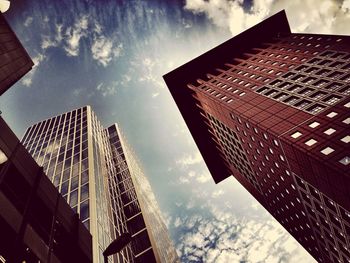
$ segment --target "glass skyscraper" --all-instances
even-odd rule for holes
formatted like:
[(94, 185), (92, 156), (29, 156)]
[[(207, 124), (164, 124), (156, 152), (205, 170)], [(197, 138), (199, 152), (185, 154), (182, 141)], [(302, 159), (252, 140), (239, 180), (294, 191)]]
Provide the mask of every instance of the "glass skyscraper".
[[(113, 262), (159, 262), (160, 257), (164, 263), (168, 257), (169, 251), (173, 252), (175, 262), (177, 258), (176, 253), (170, 241), (164, 224), (153, 224), (150, 220), (146, 220), (141, 212), (142, 205), (138, 195), (143, 196), (142, 192), (138, 192), (137, 180), (131, 178), (128, 163), (121, 147), (117, 129), (115, 125), (107, 129), (103, 128), (90, 106), (86, 106), (37, 123), (28, 128), (22, 140), (23, 144), (32, 155), (39, 165), (44, 166), (44, 171), (70, 205), (79, 215), (81, 219), (92, 235), (93, 239), (93, 262), (103, 262), (102, 252), (111, 242), (122, 233), (128, 232), (132, 234), (133, 241), (119, 253), (110, 258)], [(153, 228), (162, 229), (162, 233), (169, 242), (162, 246), (157, 246), (152, 238)]]

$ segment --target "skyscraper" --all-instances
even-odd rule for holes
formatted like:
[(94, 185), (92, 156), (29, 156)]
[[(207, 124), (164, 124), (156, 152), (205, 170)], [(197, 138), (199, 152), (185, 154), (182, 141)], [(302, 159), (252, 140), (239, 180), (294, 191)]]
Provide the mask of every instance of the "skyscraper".
[(349, 130), (350, 118), (350, 36), (341, 36), (291, 33), (285, 13), (282, 11), (164, 76), (166, 82), (216, 183), (232, 175), (285, 227), (314, 258), (320, 262), (350, 262), (350, 150), (349, 146), (350, 138)]
[[(143, 194), (137, 191), (136, 182), (130, 176), (129, 167), (122, 149), (119, 144), (120, 140), (116, 128), (111, 127), (107, 130), (103, 128), (103, 127), (89, 105), (37, 123), (27, 129), (22, 141), (39, 165), (43, 166), (46, 173), (56, 187), (74, 210), (78, 213), (81, 219), (92, 235), (93, 239), (93, 262), (103, 262), (102, 252), (114, 239), (123, 233), (128, 232), (132, 234), (133, 241), (119, 253), (113, 256), (113, 262), (158, 262), (158, 254), (163, 253), (164, 248), (155, 246), (151, 240), (150, 229), (161, 227), (153, 224), (147, 225), (141, 213), (138, 196)], [(165, 231), (164, 235), (168, 235)]]
[(19, 41), (0, 11), (0, 96), (33, 67), (33, 62)]

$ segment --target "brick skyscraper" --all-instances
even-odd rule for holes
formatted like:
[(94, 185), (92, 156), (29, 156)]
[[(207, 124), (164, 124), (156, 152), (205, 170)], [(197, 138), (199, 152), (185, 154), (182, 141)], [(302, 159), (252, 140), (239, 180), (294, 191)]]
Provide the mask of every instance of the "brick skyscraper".
[(341, 36), (291, 33), (285, 12), (282, 11), (164, 76), (166, 82), (216, 183), (232, 175), (288, 230), (311, 255), (320, 262), (350, 262), (350, 124), (350, 36)]

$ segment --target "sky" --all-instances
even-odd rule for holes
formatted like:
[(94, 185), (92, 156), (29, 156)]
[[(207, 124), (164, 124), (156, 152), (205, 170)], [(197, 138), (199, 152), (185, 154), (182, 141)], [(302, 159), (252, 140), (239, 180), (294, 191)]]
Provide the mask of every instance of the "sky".
[(11, 7), (4, 15), (35, 63), (35, 67), (0, 98), (0, 108), (3, 117), (18, 136), (22, 137), (27, 127), (43, 119), (86, 105), (91, 106), (105, 127), (117, 122), (136, 154), (148, 177), (182, 262), (267, 262), (315, 262), (308, 254), (250, 195), (233, 177), (218, 184), (214, 183), (190, 134), (162, 78), (163, 75), (279, 11), (285, 9), (293, 32), (349, 35), (350, 13), (350, 0), (275, 0), (173, 0), (169, 1), (153, 0), (98, 0), (40, 0), (11, 0)]

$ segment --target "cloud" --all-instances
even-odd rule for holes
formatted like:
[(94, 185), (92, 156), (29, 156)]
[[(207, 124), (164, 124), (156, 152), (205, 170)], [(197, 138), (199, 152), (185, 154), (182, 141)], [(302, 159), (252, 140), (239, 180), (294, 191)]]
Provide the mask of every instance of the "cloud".
[(228, 29), (233, 36), (256, 24), (265, 18), (283, 9), (286, 10), (287, 16), (293, 31), (300, 32), (307, 32), (333, 34), (348, 34), (348, 28), (347, 26), (350, 22), (350, 0), (343, 1), (331, 0), (326, 1), (312, 0), (305, 1), (303, 0), (293, 0), (295, 1), (283, 0), (276, 1), (270, 0), (256, 0), (252, 1), (252, 5), (249, 11), (245, 11), (241, 1), (235, 0), (218, 0), (214, 1), (198, 0), (187, 0), (184, 8), (195, 13), (204, 13), (213, 23), (219, 27)]
[(180, 217), (177, 217), (174, 222), (174, 226), (177, 228), (178, 227), (182, 224), (182, 221)]
[[(97, 36), (94, 36), (93, 45), (92, 43), (91, 50), (93, 58), (93, 59), (97, 60), (99, 63), (105, 67), (115, 58), (116, 58), (120, 56), (123, 49), (123, 47), (122, 43), (116, 44), (115, 45), (113, 39), (110, 39), (105, 36), (101, 35)], [(95, 32), (101, 32), (101, 28), (97, 28), (99, 29)]]
[(158, 92), (156, 92), (152, 94), (152, 98), (155, 98), (159, 96), (161, 94)]
[(115, 95), (117, 92), (117, 88), (118, 82), (112, 82), (110, 85), (106, 85), (103, 83), (98, 84), (98, 86), (96, 88), (97, 91), (100, 92), (103, 97), (109, 96), (111, 95)]
[(224, 191), (220, 189), (221, 190), (217, 190), (212, 193), (212, 198), (217, 198), (223, 195), (224, 193)]
[(86, 37), (88, 33), (88, 26), (89, 20), (88, 22), (88, 17), (84, 15), (77, 19), (73, 26), (67, 28), (64, 34), (65, 45), (64, 48), (67, 53), (67, 55), (72, 56), (78, 56), (79, 52), (79, 44), (80, 40), (82, 37)]
[(32, 24), (33, 20), (33, 17), (29, 17), (31, 16), (27, 17), (24, 23), (25, 28), (26, 27), (28, 27)]
[(205, 207), (211, 213), (207, 216), (203, 213), (195, 213), (184, 218), (178, 218), (176, 226), (177, 230), (181, 234), (177, 243), (177, 250), (181, 260), (187, 261), (191, 258), (193, 262), (233, 262), (264, 263), (283, 262), (287, 263), (298, 262), (315, 262), (297, 243), (275, 220), (260, 221), (254, 220), (237, 219), (233, 214), (213, 207)]
[(202, 162), (203, 159), (202, 158), (201, 154), (197, 151), (196, 153), (192, 154), (186, 154), (182, 157), (180, 159), (176, 160), (176, 164), (180, 165), (182, 167), (187, 167), (191, 165), (197, 164)]
[(37, 69), (41, 63), (46, 57), (44, 54), (39, 53), (34, 57), (32, 57), (32, 58), (34, 65), (32, 69), (28, 72), (22, 80), (21, 82), (23, 85), (28, 87), (32, 85), (32, 83), (33, 77)]
[(44, 50), (48, 49), (50, 47), (58, 47), (61, 42), (63, 38), (62, 33), (63, 25), (61, 24), (55, 24), (55, 28), (54, 32), (55, 32), (53, 36), (51, 35), (42, 35), (41, 48)]
[(187, 177), (181, 176), (180, 175), (179, 180), (180, 184), (186, 184), (190, 183), (189, 179)]

